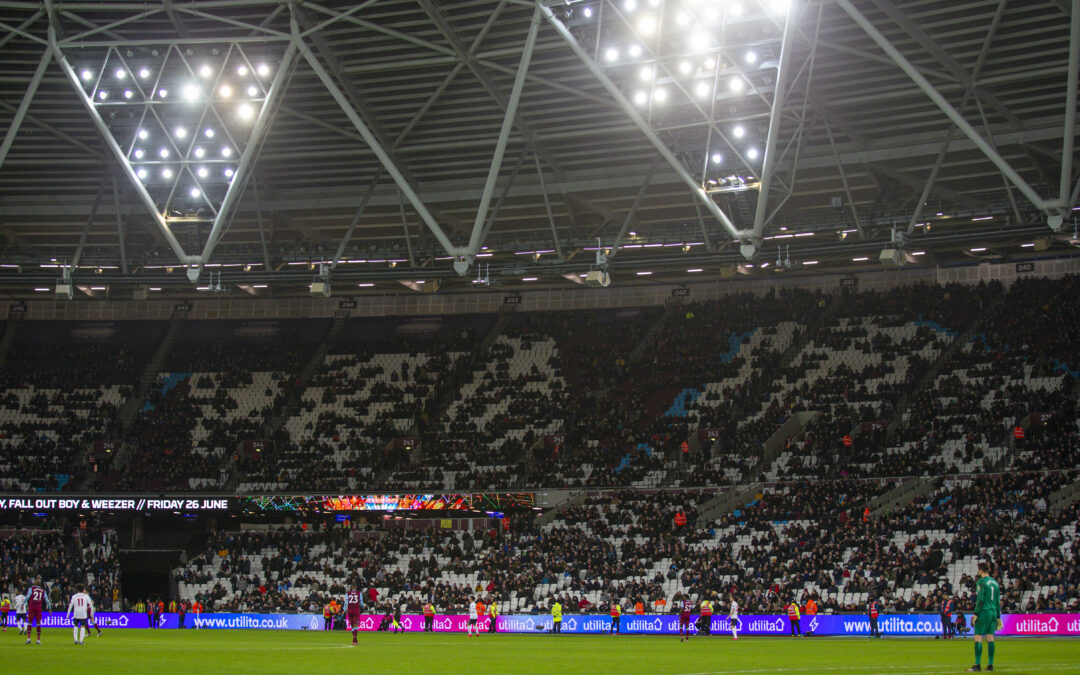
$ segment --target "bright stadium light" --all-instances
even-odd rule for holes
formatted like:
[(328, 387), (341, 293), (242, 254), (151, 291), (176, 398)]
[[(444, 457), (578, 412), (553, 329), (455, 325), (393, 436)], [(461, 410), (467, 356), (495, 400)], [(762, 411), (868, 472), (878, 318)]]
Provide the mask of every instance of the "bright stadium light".
[(186, 138), (187, 134), (187, 129), (183, 127), (177, 127), (174, 132), (175, 136), (180, 139)]
[(700, 98), (706, 98), (710, 95), (711, 89), (711, 85), (708, 83), (703, 81), (698, 83), (695, 87), (695, 91), (696, 95)]
[(127, 74), (123, 68), (117, 68), (114, 73), (116, 79), (121, 80), (125, 79)]
[(260, 77), (267, 77), (270, 73), (270, 67), (264, 63), (257, 66), (257, 72)]
[(643, 66), (639, 72), (639, 79), (647, 82), (651, 80), (653, 76), (653, 68), (650, 66)]
[(667, 100), (667, 93), (666, 89), (662, 88), (657, 88), (654, 92), (653, 97), (655, 102), (662, 103)]
[(130, 90), (125, 90), (123, 94), (125, 99), (131, 99), (133, 96), (133, 92)]
[(229, 146), (224, 146), (221, 150), (221, 154), (222, 156), (227, 158), (231, 156), (232, 154), (232, 150)]
[(204, 167), (200, 167), (197, 171), (197, 175), (201, 178), (206, 178), (208, 175), (208, 170)]
[(219, 89), (219, 93), (223, 98), (227, 98), (231, 97), (232, 93), (232, 89), (228, 84), (223, 84)]
[(244, 103), (238, 109), (238, 114), (240, 118), (246, 120), (250, 120), (254, 115), (254, 108), (250, 104)]
[(213, 72), (212, 68), (209, 65), (205, 64), (200, 67), (199, 75), (204, 78), (208, 78), (212, 76)]
[(583, 10), (583, 14), (585, 18), (591, 18), (593, 13), (591, 8), (586, 6)]
[(200, 96), (200, 91), (198, 86), (193, 83), (188, 83), (183, 86), (182, 93), (185, 100), (192, 102), (197, 101)]
[(637, 7), (636, 0), (626, 0), (623, 4), (624, 9), (628, 12), (633, 12)]
[(205, 150), (201, 147), (196, 147), (193, 152), (196, 158), (201, 158), (205, 155)]
[(698, 51), (706, 49), (708, 47), (709, 41), (708, 35), (702, 31), (695, 31), (690, 38), (690, 44), (691, 48)]
[(139, 70), (139, 77), (142, 79), (147, 79), (151, 74), (149, 68), (144, 67)]
[(258, 88), (254, 85), (252, 85), (247, 88), (247, 95), (253, 98), (257, 96), (259, 92)]
[(690, 20), (690, 16), (687, 12), (683, 11), (678, 11), (675, 17), (676, 24), (681, 27), (689, 26)]
[(93, 73), (88, 69), (84, 69), (81, 74), (82, 79), (85, 81), (90, 81), (93, 77)]
[(739, 92), (743, 90), (744, 86), (744, 82), (741, 77), (735, 76), (730, 79), (729, 88), (734, 92)]
[(619, 56), (619, 51), (615, 48), (607, 48), (604, 54), (605, 60), (609, 62), (613, 62), (617, 60)]
[(638, 58), (641, 54), (642, 51), (639, 45), (635, 44), (628, 49), (628, 53), (631, 58)]
[(192, 198), (197, 198), (201, 195), (201, 191), (196, 187), (192, 187), (189, 193)]
[(703, 63), (703, 68), (707, 71), (714, 69), (716, 65), (716, 61), (711, 57), (705, 59)]
[(168, 90), (163, 88), (159, 90), (158, 94), (160, 98), (166, 98), (168, 95)]
[(639, 32), (647, 36), (651, 36), (655, 31), (657, 27), (656, 20), (650, 16), (646, 16), (639, 19), (638, 26)]
[(637, 105), (642, 106), (647, 103), (648, 99), (646, 92), (642, 91), (637, 91), (634, 95), (634, 101)]
[(756, 160), (758, 158), (759, 154), (758, 150), (752, 146), (747, 152), (747, 157), (752, 160)]
[(148, 131), (145, 129), (140, 129), (138, 133), (138, 137), (143, 140), (146, 140), (148, 137)]
[(237, 74), (241, 77), (247, 76), (248, 72), (248, 68), (244, 65), (240, 65), (237, 69)]
[(168, 149), (163, 147), (159, 151), (159, 156), (164, 159), (168, 158), (170, 153)]
[(693, 69), (692, 64), (688, 61), (682, 60), (678, 67), (681, 74), (687, 75), (691, 73)]
[(138, 177), (145, 180), (147, 176), (147, 172), (145, 168), (140, 168), (137, 172)]
[(171, 169), (167, 167), (163, 169), (161, 173), (163, 178), (168, 179), (172, 177), (173, 173)]
[(135, 149), (133, 154), (136, 159), (141, 159), (143, 158), (145, 153), (142, 149)]
[(204, 132), (205, 137), (209, 138), (213, 138), (215, 134), (214, 130), (211, 128), (206, 128)]
[(747, 64), (752, 64), (756, 63), (758, 57), (757, 56), (756, 52), (752, 51), (748, 51), (745, 56), (745, 60)]
[(733, 16), (740, 16), (743, 10), (742, 6), (738, 3), (731, 3), (728, 7), (728, 12)]
[(102, 90), (98, 92), (98, 98), (101, 100), (106, 100), (108, 97), (108, 92), (104, 90)]
[(745, 134), (745, 128), (740, 125), (738, 125), (733, 128), (733, 135), (737, 138), (742, 138)]
[(224, 171), (224, 175), (228, 178), (232, 178), (234, 174), (234, 170), (231, 168), (226, 168)]
[(711, 159), (714, 164), (718, 164), (722, 163), (723, 157), (721, 153), (717, 152), (712, 154)]

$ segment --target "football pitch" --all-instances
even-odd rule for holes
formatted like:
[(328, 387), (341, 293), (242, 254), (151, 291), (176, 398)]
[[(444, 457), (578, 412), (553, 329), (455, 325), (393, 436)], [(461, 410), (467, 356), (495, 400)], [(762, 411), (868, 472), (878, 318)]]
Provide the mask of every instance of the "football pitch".
[[(232, 673), (332, 674), (353, 673), (435, 674), (446, 673), (533, 673), (766, 674), (770, 673), (943, 675), (962, 672), (974, 662), (971, 640), (827, 638), (744, 638), (735, 643), (728, 637), (695, 638), (683, 645), (677, 637), (508, 635), (483, 635), (477, 639), (458, 634), (362, 634), (358, 648), (351, 648), (349, 635), (338, 632), (112, 630), (100, 638), (88, 637), (84, 646), (75, 646), (69, 629), (46, 629), (42, 645), (28, 645), (12, 630), (0, 634), (0, 671), (8, 673), (182, 673), (186, 675)], [(1018, 675), (1080, 673), (1080, 640), (1046, 639), (1005, 639), (998, 641), (996, 671)]]

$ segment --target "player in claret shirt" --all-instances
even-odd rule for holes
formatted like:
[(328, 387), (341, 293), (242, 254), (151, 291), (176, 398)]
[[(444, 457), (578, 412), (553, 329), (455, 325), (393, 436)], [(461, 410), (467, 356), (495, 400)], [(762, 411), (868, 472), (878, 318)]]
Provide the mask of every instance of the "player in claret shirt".
[(50, 608), (50, 602), (46, 590), (42, 585), (41, 576), (37, 576), (26, 594), (27, 614), (26, 634), (28, 638), (26, 644), (31, 644), (30, 627), (36, 626), (37, 636), (37, 644), (41, 644), (43, 609)]
[(680, 642), (689, 641), (691, 634), (690, 630), (691, 616), (693, 609), (693, 603), (689, 596), (685, 596), (680, 605), (679, 624)]
[(363, 606), (362, 593), (358, 590), (351, 590), (346, 593), (345, 603), (347, 626), (352, 632), (352, 647), (358, 644), (357, 637)]

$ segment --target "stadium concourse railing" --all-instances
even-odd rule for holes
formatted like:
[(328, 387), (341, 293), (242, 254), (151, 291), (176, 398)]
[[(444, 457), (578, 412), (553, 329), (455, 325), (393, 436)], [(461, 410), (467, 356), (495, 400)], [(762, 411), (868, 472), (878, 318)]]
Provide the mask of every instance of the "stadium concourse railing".
[(109, 300), (90, 302), (21, 301), (9, 304), (8, 317), (35, 320), (108, 320), (169, 319), (179, 310), (194, 319), (271, 319), (329, 317), (344, 309), (352, 316), (388, 316), (496, 313), (512, 305), (515, 311), (545, 311), (609, 309), (662, 305), (674, 301), (709, 300), (736, 293), (762, 294), (787, 288), (832, 293), (845, 289), (883, 290), (920, 283), (951, 283), (974, 284), (996, 280), (1007, 286), (1019, 278), (1038, 277), (1056, 278), (1080, 272), (1080, 258), (1066, 258), (995, 264), (978, 264), (933, 267), (915, 265), (903, 268), (872, 267), (866, 270), (829, 273), (791, 273), (758, 278), (737, 274), (730, 278), (674, 284), (615, 283), (607, 288), (573, 288), (504, 292), (478, 291), (416, 295), (372, 294), (327, 298), (233, 299), (198, 295), (181, 300)]

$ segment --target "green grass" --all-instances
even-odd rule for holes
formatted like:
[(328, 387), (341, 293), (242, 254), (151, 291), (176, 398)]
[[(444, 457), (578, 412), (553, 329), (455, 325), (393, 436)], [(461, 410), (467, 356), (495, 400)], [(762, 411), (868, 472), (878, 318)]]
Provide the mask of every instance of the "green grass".
[[(0, 673), (183, 673), (187, 675), (231, 673), (333, 673), (473, 673), (481, 675), (500, 673), (542, 673), (757, 674), (780, 673), (942, 675), (964, 671), (974, 661), (971, 640), (944, 641), (929, 639), (742, 638), (736, 643), (725, 637), (697, 638), (683, 645), (674, 637), (500, 635), (471, 638), (455, 634), (364, 634), (358, 648), (351, 648), (346, 633), (254, 631), (183, 631), (109, 630), (103, 638), (88, 637), (84, 646), (73, 646), (70, 629), (45, 630), (42, 646), (28, 645), (12, 630), (0, 634)], [(1018, 675), (1080, 673), (1080, 640), (1004, 639), (998, 642), (996, 670)]]

